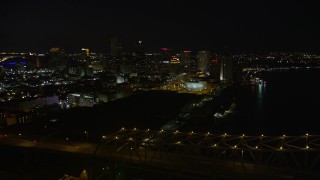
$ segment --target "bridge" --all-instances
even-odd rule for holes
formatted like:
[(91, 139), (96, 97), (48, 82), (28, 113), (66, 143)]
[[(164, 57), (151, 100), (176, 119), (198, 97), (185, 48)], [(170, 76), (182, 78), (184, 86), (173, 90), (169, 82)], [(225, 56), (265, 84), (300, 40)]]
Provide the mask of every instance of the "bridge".
[[(2, 138), (0, 144), (4, 144), (21, 147), (54, 151), (62, 153), (68, 153), (77, 154), (80, 156), (89, 156), (93, 159), (92, 163), (98, 162), (103, 164), (99, 170), (89, 169), (88, 171), (91, 179), (98, 179), (107, 170), (110, 175), (111, 171), (122, 172), (126, 172), (127, 175), (136, 172), (162, 175), (166, 174), (167, 178), (200, 179), (219, 179), (223, 178), (238, 179), (256, 178), (263, 179), (270, 179), (274, 178), (287, 179), (311, 179), (320, 178), (319, 168), (320, 168), (320, 135), (305, 134), (300, 136), (274, 136), (260, 135), (260, 136), (217, 134), (210, 132), (205, 133), (170, 131), (158, 130), (160, 131), (121, 128), (120, 130), (107, 136), (102, 136), (100, 143), (87, 143), (83, 142), (79, 143), (68, 141), (54, 141), (48, 140), (41, 142), (36, 142), (20, 139), (13, 137), (8, 139)], [(110, 179), (117, 179), (118, 173), (113, 173)]]

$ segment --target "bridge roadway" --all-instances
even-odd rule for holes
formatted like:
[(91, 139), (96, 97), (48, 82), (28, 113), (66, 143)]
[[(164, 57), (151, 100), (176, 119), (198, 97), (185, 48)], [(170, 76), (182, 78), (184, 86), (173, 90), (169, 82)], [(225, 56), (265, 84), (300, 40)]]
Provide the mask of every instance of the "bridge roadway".
[[(286, 136), (274, 137), (261, 136), (255, 137), (240, 135), (235, 136), (224, 134), (198, 134), (193, 132), (185, 133), (180, 132), (152, 131), (148, 130), (126, 129), (123, 128), (115, 133), (107, 136), (103, 136), (101, 143), (76, 142), (68, 140), (60, 140), (48, 139), (41, 141), (37, 141), (17, 135), (2, 135), (0, 138), (0, 145), (18, 147), (25, 149), (41, 150), (59, 153), (68, 153), (80, 155), (80, 157), (91, 157), (95, 159), (102, 159), (108, 164), (108, 168), (116, 164), (122, 164), (128, 171), (153, 172), (171, 173), (175, 176), (184, 177), (193, 177), (195, 179), (220, 179), (224, 177), (232, 179), (245, 179), (249, 178), (270, 179), (309, 179), (320, 178), (319, 169), (320, 150), (318, 142), (319, 136), (306, 135), (302, 137), (290, 137)], [(307, 139), (308, 147), (298, 147), (304, 145)]]

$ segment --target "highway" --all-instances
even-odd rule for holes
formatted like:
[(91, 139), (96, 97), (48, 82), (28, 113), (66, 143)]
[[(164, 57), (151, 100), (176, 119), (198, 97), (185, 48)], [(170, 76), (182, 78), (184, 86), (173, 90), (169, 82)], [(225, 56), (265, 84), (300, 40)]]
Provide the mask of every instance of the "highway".
[(97, 144), (82, 142), (77, 142), (68, 140), (50, 139), (42, 140), (40, 141), (35, 139), (31, 139), (22, 135), (6, 134), (6, 136), (2, 135), (0, 139), (0, 144), (5, 145), (20, 147), (27, 148), (43, 149), (47, 149), (53, 151), (58, 151), (72, 153), (85, 154), (89, 155), (93, 154), (96, 148), (97, 148)]

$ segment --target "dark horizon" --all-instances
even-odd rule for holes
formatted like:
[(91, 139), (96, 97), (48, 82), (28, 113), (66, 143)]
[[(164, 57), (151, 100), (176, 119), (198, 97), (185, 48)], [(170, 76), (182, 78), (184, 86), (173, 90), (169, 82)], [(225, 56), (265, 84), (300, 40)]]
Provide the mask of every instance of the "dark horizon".
[(167, 47), (179, 50), (207, 50), (218, 51), (227, 45), (235, 51), (245, 52), (258, 51), (318, 51), (320, 38), (320, 27), (319, 23), (320, 15), (313, 3), (291, 1), (287, 2), (274, 2), (270, 1), (260, 2), (251, 1), (241, 2), (214, 2), (207, 0), (201, 2), (167, 1), (158, 1), (152, 2), (144, 1), (132, 2), (123, 0), (119, 2), (87, 1), (76, 0), (65, 2), (60, 0), (45, 2), (34, 0), (24, 1), (15, 0), (3, 2), (0, 8), (0, 20), (2, 24), (0, 31), (0, 51), (27, 51), (46, 52), (53, 47), (62, 47), (70, 51), (77, 51), (85, 47), (90, 49), (94, 52), (108, 53), (110, 48), (110, 38), (119, 37), (128, 48), (132, 48), (134, 41), (143, 40), (147, 52), (155, 51), (162, 47)]

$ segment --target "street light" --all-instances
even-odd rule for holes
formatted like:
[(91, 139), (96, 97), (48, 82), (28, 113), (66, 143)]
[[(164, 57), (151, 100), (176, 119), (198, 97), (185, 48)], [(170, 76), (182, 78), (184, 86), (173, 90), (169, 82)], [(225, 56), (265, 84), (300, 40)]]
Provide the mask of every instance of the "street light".
[(86, 136), (86, 140), (88, 141), (88, 133), (89, 135), (88, 131), (84, 131), (84, 132)]

